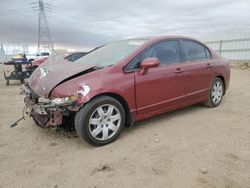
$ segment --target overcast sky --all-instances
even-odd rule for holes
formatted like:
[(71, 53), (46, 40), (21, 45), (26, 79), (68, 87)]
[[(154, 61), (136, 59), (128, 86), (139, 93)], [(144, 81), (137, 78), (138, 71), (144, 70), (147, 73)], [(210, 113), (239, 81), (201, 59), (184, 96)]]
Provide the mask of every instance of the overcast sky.
[[(218, 33), (240, 31), (238, 32), (250, 31), (250, 0), (152, 0), (67, 0), (62, 0), (58, 1), (52, 0), (43, 0), (46, 2), (47, 18), (51, 33), (51, 35), (56, 47), (85, 47), (89, 48), (111, 41), (131, 37), (168, 34), (175, 35), (179, 34), (197, 37)], [(34, 10), (35, 4), (30, 4), (37, 1), (37, 0), (0, 0), (0, 42), (4, 42), (22, 44), (24, 43), (36, 45), (38, 36), (38, 12)]]

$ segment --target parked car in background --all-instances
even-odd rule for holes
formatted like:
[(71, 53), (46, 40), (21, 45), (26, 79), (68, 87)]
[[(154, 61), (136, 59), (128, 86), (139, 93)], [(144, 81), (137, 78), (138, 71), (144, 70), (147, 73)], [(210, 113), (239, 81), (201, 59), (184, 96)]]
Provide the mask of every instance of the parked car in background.
[(25, 66), (26, 70), (28, 70), (33, 72), (37, 67), (48, 59), (48, 57), (44, 57), (39, 59), (38, 59), (30, 62), (30, 63)]
[[(36, 68), (47, 60), (48, 60), (49, 57), (44, 57), (33, 61), (29, 64), (24, 67), (28, 70), (32, 70), (33, 72)], [(88, 53), (86, 52), (75, 52), (73, 53), (72, 53), (64, 55), (62, 56), (66, 56), (63, 58), (69, 61), (72, 62), (73, 62), (80, 58), (86, 54)]]
[(34, 55), (26, 55), (26, 57), (29, 62), (31, 62), (35, 60), (41, 59), (45, 57), (49, 57), (51, 54), (48, 52), (39, 52)]
[(204, 103), (210, 107), (217, 107), (220, 103), (229, 86), (230, 70), (228, 62), (204, 44), (194, 39), (185, 37), (176, 36), (174, 37), (167, 36), (165, 37), (160, 37), (129, 39), (111, 43), (97, 49), (77, 60), (73, 64), (67, 63), (57, 66), (53, 64), (36, 69), (27, 83), (23, 86), (23, 90), (26, 95), (24, 102), (31, 110), (31, 114), (36, 124), (44, 128), (52, 126), (59, 126), (66, 123), (74, 126), (79, 137), (94, 145), (104, 145), (113, 142), (118, 136), (123, 128), (130, 125), (134, 122), (172, 110), (180, 108), (197, 103)]
[(48, 59), (50, 57), (45, 57), (32, 61), (32, 63), (31, 63), (33, 67), (37, 67)]

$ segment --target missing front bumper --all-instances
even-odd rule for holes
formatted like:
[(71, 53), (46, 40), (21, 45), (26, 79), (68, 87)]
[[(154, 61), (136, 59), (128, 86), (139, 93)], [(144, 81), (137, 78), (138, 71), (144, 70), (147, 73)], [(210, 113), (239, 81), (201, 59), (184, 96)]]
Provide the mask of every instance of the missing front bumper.
[(36, 101), (33, 100), (29, 98), (31, 97), (25, 97), (24, 102), (26, 106), (30, 109), (30, 116), (34, 119), (35, 123), (41, 127), (46, 128), (52, 126), (57, 126), (62, 124), (63, 116), (63, 114), (59, 108), (51, 108), (51, 111), (47, 110), (49, 109), (44, 108), (40, 105), (34, 102)]
[(62, 104), (58, 104), (57, 100), (40, 97), (35, 94), (29, 87), (27, 84), (23, 84), (21, 88), (21, 94), (25, 94), (24, 102), (26, 106), (30, 109), (30, 116), (34, 119), (35, 123), (41, 127), (46, 128), (52, 126), (58, 126), (64, 124), (65, 120), (69, 119), (73, 115), (74, 117), (75, 112), (79, 110), (80, 106), (75, 102), (69, 102), (67, 101)]

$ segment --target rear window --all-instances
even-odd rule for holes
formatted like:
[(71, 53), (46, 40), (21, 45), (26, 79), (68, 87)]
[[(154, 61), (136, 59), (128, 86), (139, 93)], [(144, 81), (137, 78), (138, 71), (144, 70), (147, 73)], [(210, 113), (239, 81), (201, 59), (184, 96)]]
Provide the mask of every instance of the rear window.
[(186, 61), (191, 61), (198, 60), (207, 59), (207, 55), (205, 51), (205, 47), (199, 43), (195, 42), (196, 41), (183, 40), (183, 46), (185, 58)]
[(43, 52), (42, 51), (41, 56), (48, 56), (51, 55), (47, 52)]

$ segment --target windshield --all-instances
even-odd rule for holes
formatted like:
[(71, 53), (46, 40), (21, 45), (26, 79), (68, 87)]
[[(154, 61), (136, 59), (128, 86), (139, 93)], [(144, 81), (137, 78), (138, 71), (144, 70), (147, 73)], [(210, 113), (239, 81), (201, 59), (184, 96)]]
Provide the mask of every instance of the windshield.
[(135, 40), (125, 40), (111, 43), (104, 46), (100, 48), (95, 50), (88, 54), (82, 57), (75, 61), (77, 63), (85, 63), (89, 65), (104, 67), (110, 66), (116, 64), (124, 58), (126, 57), (136, 50), (148, 40), (142, 39), (137, 39)]

